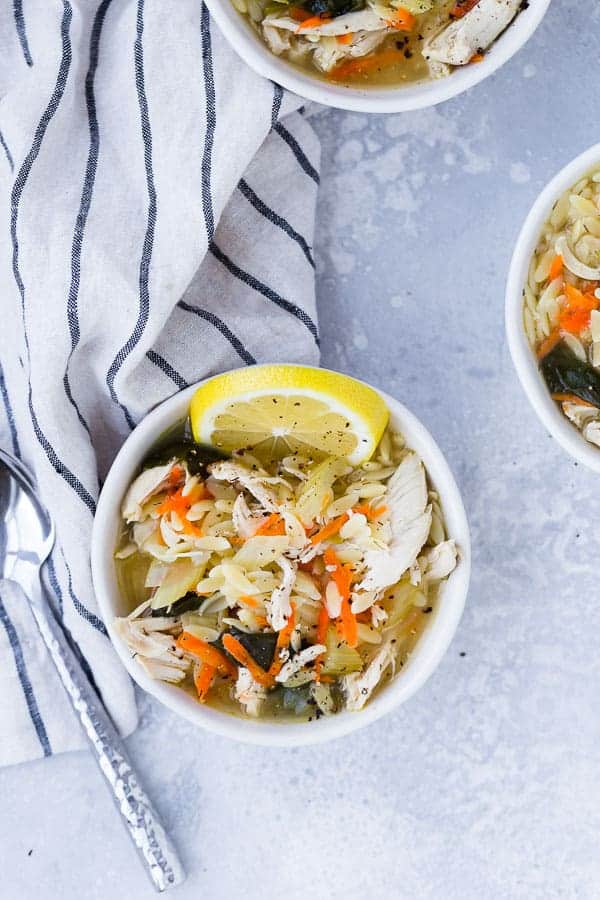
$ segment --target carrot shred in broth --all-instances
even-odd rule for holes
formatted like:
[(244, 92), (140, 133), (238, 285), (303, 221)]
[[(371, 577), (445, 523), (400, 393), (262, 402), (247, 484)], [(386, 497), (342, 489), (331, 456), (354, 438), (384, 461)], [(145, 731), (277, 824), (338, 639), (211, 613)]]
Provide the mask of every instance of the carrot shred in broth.
[(274, 677), (259, 666), (252, 656), (234, 636), (230, 634), (225, 634), (222, 639), (225, 650), (242, 666), (248, 669), (254, 680), (264, 687), (272, 687), (274, 683)]
[(326, 21), (330, 20), (332, 17), (330, 14), (324, 13), (319, 15), (311, 17), (300, 22), (299, 26), (296, 30), (296, 33), (300, 33), (305, 30), (318, 27)]
[(565, 393), (552, 393), (552, 399), (561, 403), (567, 402), (591, 408), (597, 408), (594, 404), (579, 397), (573, 394)]
[(415, 16), (406, 9), (401, 7), (396, 10), (394, 14), (386, 23), (393, 28), (402, 31), (412, 31), (415, 24)]
[(299, 7), (291, 7), (289, 11), (290, 17), (296, 21), (303, 22), (311, 18), (312, 14), (303, 9)]
[(199, 658), (202, 662), (214, 667), (222, 674), (235, 678), (237, 673), (235, 667), (227, 658), (223, 653), (213, 646), (189, 633), (184, 631), (177, 639), (176, 643), (179, 648)]
[(285, 523), (283, 517), (278, 513), (273, 513), (266, 519), (259, 526), (254, 533), (254, 536), (281, 536), (285, 535)]
[(557, 278), (563, 275), (564, 267), (564, 263), (562, 255), (558, 254), (553, 258), (550, 268), (549, 273), (549, 280), (553, 281)]
[(274, 678), (279, 674), (284, 663), (284, 658), (280, 651), (288, 648), (296, 625), (296, 606), (292, 601), (291, 605), (292, 611), (285, 626), (279, 631), (276, 646), (276, 654), (268, 674)]
[(479, 2), (479, 0), (457, 0), (453, 8), (451, 9), (450, 14), (451, 18), (458, 19), (463, 17), (473, 9)]
[(348, 33), (336, 36), (337, 43), (344, 45), (351, 44), (354, 37), (354, 35), (352, 32), (348, 32)]
[(367, 74), (396, 64), (400, 62), (404, 59), (403, 53), (395, 48), (389, 48), (374, 54), (344, 62), (335, 67), (327, 76), (333, 80), (342, 80), (354, 76)]
[(209, 691), (212, 686), (217, 671), (216, 667), (203, 663), (199, 668), (194, 678), (194, 682), (198, 695), (198, 697), (201, 702), (205, 702), (207, 696)]

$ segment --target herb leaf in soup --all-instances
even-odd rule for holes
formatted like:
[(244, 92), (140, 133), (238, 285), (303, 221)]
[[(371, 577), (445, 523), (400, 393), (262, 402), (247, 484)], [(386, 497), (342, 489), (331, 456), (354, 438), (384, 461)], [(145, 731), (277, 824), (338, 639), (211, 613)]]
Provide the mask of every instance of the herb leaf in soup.
[(573, 395), (600, 408), (600, 372), (586, 362), (578, 358), (564, 342), (559, 342), (543, 359), (540, 365), (541, 372), (552, 395), (558, 394)]
[(175, 458), (186, 463), (190, 475), (205, 475), (209, 464), (213, 462), (227, 458), (225, 454), (211, 446), (198, 444), (188, 439), (182, 439), (167, 444), (152, 452), (145, 460), (141, 468), (145, 469), (163, 465)]
[(313, 15), (321, 15), (325, 14), (334, 17), (344, 15), (351, 12), (355, 12), (363, 10), (366, 6), (366, 0), (307, 0), (300, 6)]
[[(265, 671), (269, 670), (273, 662), (277, 641), (277, 634), (269, 632), (248, 633), (235, 628), (230, 628), (225, 633), (230, 634), (237, 639), (244, 648), (252, 657), (257, 664)], [(220, 648), (222, 647), (222, 639), (217, 642)]]
[(200, 597), (195, 591), (189, 591), (182, 597), (169, 606), (153, 609), (150, 614), (155, 617), (172, 616), (178, 616), (186, 612), (196, 611), (200, 606), (204, 598)]

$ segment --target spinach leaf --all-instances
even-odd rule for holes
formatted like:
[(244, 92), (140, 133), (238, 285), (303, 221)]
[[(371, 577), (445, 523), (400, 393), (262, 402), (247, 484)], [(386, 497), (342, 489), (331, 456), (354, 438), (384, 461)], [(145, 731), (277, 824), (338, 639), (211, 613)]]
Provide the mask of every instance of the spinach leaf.
[(306, 0), (300, 6), (313, 15), (319, 15), (326, 13), (333, 17), (337, 17), (350, 12), (354, 12), (362, 10), (366, 7), (366, 0)]
[(564, 342), (560, 342), (541, 361), (540, 370), (551, 393), (565, 393), (572, 394), (600, 408), (600, 372), (586, 362), (579, 359), (567, 346)]
[(151, 610), (151, 616), (155, 617), (170, 616), (178, 616), (185, 612), (193, 611), (197, 610), (204, 599), (194, 592), (190, 591), (181, 598), (177, 600), (169, 606)]
[(152, 452), (145, 460), (141, 468), (145, 469), (165, 464), (174, 458), (184, 461), (191, 475), (206, 475), (206, 467), (211, 463), (228, 457), (214, 447), (198, 444), (191, 440), (184, 438), (165, 445)]
[[(273, 633), (248, 633), (235, 628), (230, 628), (227, 632), (237, 639), (240, 643), (248, 652), (259, 666), (266, 671), (271, 667), (274, 658), (277, 640), (277, 635)], [(219, 641), (215, 642), (215, 646), (227, 653), (222, 646), (222, 635)]]
[(301, 715), (311, 707), (315, 706), (315, 701), (311, 698), (310, 688), (310, 683), (294, 688), (282, 688), (282, 705), (284, 709), (291, 710), (297, 715)]

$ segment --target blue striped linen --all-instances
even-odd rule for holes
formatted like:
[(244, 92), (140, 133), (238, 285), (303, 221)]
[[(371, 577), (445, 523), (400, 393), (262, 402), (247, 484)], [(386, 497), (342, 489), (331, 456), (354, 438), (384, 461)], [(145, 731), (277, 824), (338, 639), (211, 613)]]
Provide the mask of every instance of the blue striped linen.
[[(265, 361), (319, 362), (314, 288), (313, 226), (319, 167), (319, 145), (295, 98), (250, 71), (233, 53), (198, 0), (166, 4), (156, 0), (7, 0), (0, 4), (0, 222), (0, 414), (0, 444), (31, 466), (57, 525), (57, 545), (44, 574), (49, 594), (80, 650), (116, 724), (125, 735), (137, 725), (132, 683), (112, 651), (93, 593), (89, 565), (90, 536), (99, 488), (119, 445), (149, 409), (189, 383), (229, 368)], [(0, 765), (11, 764), (82, 746), (74, 720), (19, 588), (0, 582)]]

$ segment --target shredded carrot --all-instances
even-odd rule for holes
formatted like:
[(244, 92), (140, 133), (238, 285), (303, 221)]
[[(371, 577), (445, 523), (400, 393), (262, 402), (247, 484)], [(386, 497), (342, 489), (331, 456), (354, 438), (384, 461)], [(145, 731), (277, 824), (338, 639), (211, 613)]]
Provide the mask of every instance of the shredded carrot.
[(455, 6), (451, 9), (450, 14), (451, 17), (456, 19), (464, 16), (476, 6), (479, 0), (457, 0)]
[(332, 573), (334, 581), (342, 599), (349, 599), (350, 594), (350, 590), (353, 574), (352, 569), (348, 566), (338, 565), (333, 573)]
[(386, 22), (389, 26), (402, 31), (411, 31), (415, 23), (415, 17), (410, 11), (400, 6), (395, 12), (392, 19)]
[(348, 520), (349, 517), (347, 513), (344, 513), (332, 520), (310, 537), (310, 542), (314, 545), (336, 534)]
[(590, 311), (597, 308), (599, 304), (598, 299), (591, 293), (584, 293), (572, 285), (566, 283), (564, 287), (567, 303), (567, 307), (572, 310), (576, 309)]
[(284, 663), (284, 659), (278, 651), (288, 647), (296, 624), (296, 606), (292, 601), (291, 606), (292, 611), (285, 626), (279, 631), (276, 646), (276, 653), (268, 674), (274, 678), (280, 671)]
[(203, 483), (198, 483), (187, 495), (183, 495), (183, 486), (169, 494), (162, 503), (158, 506), (156, 511), (160, 515), (171, 512), (175, 512), (182, 520), (186, 516), (191, 506), (206, 495), (205, 489)]
[(565, 393), (552, 393), (552, 399), (558, 402), (569, 402), (593, 408), (596, 408), (595, 404), (588, 401), (582, 399), (573, 394)]
[(258, 527), (255, 531), (253, 536), (272, 536), (285, 535), (285, 521), (279, 513), (273, 513), (266, 518)]
[(388, 49), (374, 54), (357, 59), (347, 61), (340, 64), (330, 71), (329, 77), (335, 80), (343, 80), (353, 76), (365, 74), (371, 71), (389, 66), (401, 61), (404, 59), (403, 54), (395, 49)]
[(195, 537), (199, 537), (203, 536), (202, 529), (195, 524), (191, 522), (185, 516), (181, 519), (182, 523), (182, 528), (183, 532), (187, 534)]
[(358, 640), (357, 625), (356, 616), (351, 612), (349, 597), (343, 597), (342, 600), (341, 613), (341, 617), (343, 625), (344, 636), (347, 643), (352, 648), (356, 647)]
[(577, 335), (581, 333), (589, 324), (590, 320), (590, 312), (581, 309), (577, 310), (566, 310), (559, 315), (559, 323), (561, 330)]
[(591, 310), (598, 309), (599, 301), (593, 294), (584, 293), (572, 285), (566, 283), (564, 287), (566, 298), (566, 302), (559, 316), (559, 325), (560, 329), (574, 334), (578, 334), (589, 325)]
[(247, 606), (254, 608), (258, 607), (258, 603), (256, 599), (249, 595), (243, 595), (238, 598), (238, 602), (242, 603)]
[(537, 351), (537, 357), (540, 362), (560, 341), (562, 337), (559, 328), (553, 330), (547, 338), (542, 342)]
[[(323, 601), (319, 614), (317, 623), (316, 642), (318, 644), (325, 644), (326, 640), (329, 623), (329, 617), (326, 605)], [(317, 682), (321, 680), (321, 670), (323, 663), (325, 654), (321, 654), (315, 661), (315, 673)]]
[(302, 21), (296, 30), (296, 33), (298, 33), (308, 29), (316, 28), (324, 22), (332, 18), (331, 14), (322, 14), (320, 15), (316, 15)]
[(289, 11), (290, 17), (296, 21), (301, 22), (305, 21), (311, 18), (312, 14), (305, 10), (299, 7), (291, 7)]
[(197, 657), (204, 663), (215, 668), (222, 674), (235, 678), (237, 674), (235, 667), (225, 655), (215, 647), (185, 631), (177, 638), (176, 643), (179, 648)]
[(550, 268), (549, 273), (549, 280), (552, 281), (559, 277), (563, 274), (564, 264), (562, 255), (558, 254), (553, 258)]
[(264, 628), (268, 625), (268, 621), (266, 617), (261, 615), (256, 615), (256, 613), (254, 617), (257, 624), (260, 628)]
[(485, 57), (483, 53), (476, 53), (469, 59), (469, 64), (475, 64), (479, 63), (483, 61)]
[(224, 647), (230, 655), (234, 657), (238, 663), (249, 670), (255, 681), (266, 687), (272, 687), (274, 683), (274, 677), (259, 666), (251, 655), (236, 638), (229, 634), (225, 634), (222, 639)]
[(168, 480), (171, 487), (176, 487), (179, 482), (184, 475), (184, 471), (183, 467), (179, 465), (174, 465), (171, 471)]
[(216, 667), (203, 663), (199, 668), (194, 681), (200, 702), (204, 702), (209, 691), (213, 683), (214, 677), (217, 671)]
[(326, 549), (323, 555), (324, 563), (325, 561), (326, 566), (336, 566), (340, 564), (340, 561), (333, 547), (329, 545)]
[(353, 575), (353, 570), (347, 565), (343, 565), (332, 547), (328, 547), (324, 555), (326, 566), (335, 566), (331, 576), (342, 599), (340, 619), (336, 621), (336, 628), (350, 646), (355, 647), (358, 641), (356, 617), (352, 612), (350, 606), (350, 592)]
[(376, 519), (388, 510), (388, 506), (383, 505), (374, 509), (369, 504), (360, 504), (352, 508), (353, 512), (365, 515), (368, 520), (372, 520)]
[(347, 33), (336, 36), (337, 43), (344, 45), (348, 45), (352, 42), (354, 35), (351, 31)]

